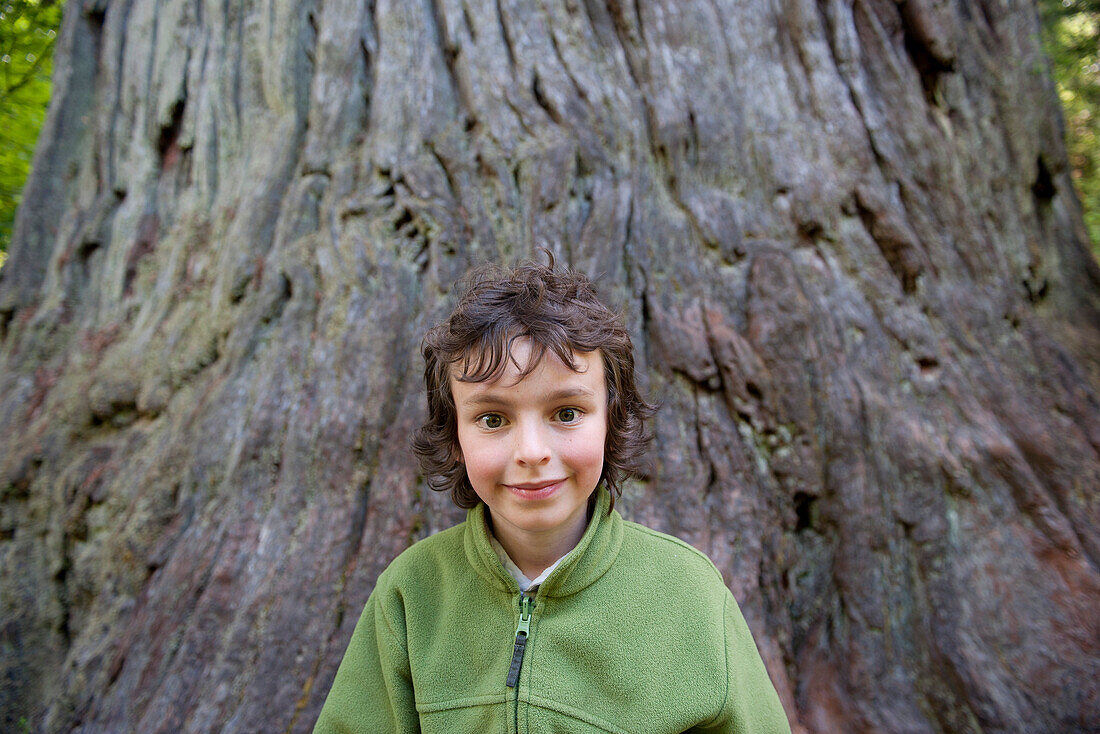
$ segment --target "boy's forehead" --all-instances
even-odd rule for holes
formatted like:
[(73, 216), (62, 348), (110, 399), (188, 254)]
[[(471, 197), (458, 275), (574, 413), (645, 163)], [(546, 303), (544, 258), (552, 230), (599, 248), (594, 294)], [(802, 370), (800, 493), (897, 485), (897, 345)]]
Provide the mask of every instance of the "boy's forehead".
[[(572, 364), (565, 363), (554, 350), (548, 347), (538, 349), (529, 337), (521, 337), (512, 342), (510, 351), (502, 357), (489, 376), (476, 382), (492, 383), (517, 384), (536, 372), (548, 367), (561, 369), (570, 373), (580, 375), (588, 372), (593, 364), (603, 367), (599, 349), (589, 352), (570, 351)], [(461, 379), (472, 374), (481, 375), (493, 356), (488, 348), (472, 348), (450, 364), (449, 381), (452, 385), (456, 382), (470, 383), (475, 380)]]

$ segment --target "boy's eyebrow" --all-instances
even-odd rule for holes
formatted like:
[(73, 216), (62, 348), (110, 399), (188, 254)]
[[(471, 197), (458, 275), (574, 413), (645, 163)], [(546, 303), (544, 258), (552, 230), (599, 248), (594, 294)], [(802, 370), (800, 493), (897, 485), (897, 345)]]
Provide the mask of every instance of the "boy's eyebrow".
[(589, 388), (582, 386), (562, 389), (550, 393), (547, 397), (549, 400), (554, 401), (576, 397), (593, 397), (596, 393)]
[[(476, 406), (505, 404), (509, 402), (506, 392), (493, 392), (477, 394), (462, 401), (463, 405)], [(590, 398), (595, 396), (595, 392), (589, 388), (581, 386), (557, 390), (548, 394), (545, 399), (554, 402), (576, 397)]]

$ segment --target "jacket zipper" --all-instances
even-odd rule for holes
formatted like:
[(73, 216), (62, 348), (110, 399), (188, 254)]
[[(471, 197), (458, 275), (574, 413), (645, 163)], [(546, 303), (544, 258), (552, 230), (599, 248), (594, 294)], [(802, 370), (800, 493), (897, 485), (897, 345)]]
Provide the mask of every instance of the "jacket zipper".
[(506, 686), (515, 690), (514, 702), (514, 721), (515, 731), (518, 732), (518, 699), (519, 695), (518, 682), (525, 650), (530, 634), (530, 626), (534, 603), (533, 598), (522, 594), (520, 608), (520, 615), (516, 630), (512, 657), (506, 681)]

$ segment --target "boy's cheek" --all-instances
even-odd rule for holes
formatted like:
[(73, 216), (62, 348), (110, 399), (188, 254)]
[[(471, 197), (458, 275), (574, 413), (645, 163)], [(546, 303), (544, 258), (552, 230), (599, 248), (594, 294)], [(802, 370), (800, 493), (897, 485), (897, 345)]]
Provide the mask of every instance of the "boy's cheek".
[(597, 479), (602, 474), (605, 458), (603, 436), (593, 436), (591, 440), (585, 441), (576, 446), (569, 459), (569, 463), (573, 464), (574, 470), (583, 471), (594, 474)]

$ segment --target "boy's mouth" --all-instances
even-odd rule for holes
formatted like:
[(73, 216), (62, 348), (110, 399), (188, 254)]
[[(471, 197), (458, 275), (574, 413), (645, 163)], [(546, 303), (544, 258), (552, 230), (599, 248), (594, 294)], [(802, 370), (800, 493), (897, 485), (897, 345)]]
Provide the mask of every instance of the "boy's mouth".
[(564, 479), (556, 479), (539, 482), (536, 482), (505, 485), (515, 492), (526, 498), (533, 499), (541, 498), (551, 495), (564, 481)]

